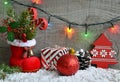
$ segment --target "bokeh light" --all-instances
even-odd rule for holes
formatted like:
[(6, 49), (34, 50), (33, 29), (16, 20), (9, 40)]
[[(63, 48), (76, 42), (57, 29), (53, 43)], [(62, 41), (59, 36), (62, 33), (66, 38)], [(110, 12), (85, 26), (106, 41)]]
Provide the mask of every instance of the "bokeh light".
[(8, 1), (4, 1), (4, 4), (7, 5), (8, 3)]
[(74, 33), (75, 32), (73, 28), (65, 27), (64, 32), (65, 30), (65, 33), (69, 39), (71, 39)]
[(114, 25), (114, 26), (108, 29), (110, 33), (117, 34), (119, 31), (119, 25)]

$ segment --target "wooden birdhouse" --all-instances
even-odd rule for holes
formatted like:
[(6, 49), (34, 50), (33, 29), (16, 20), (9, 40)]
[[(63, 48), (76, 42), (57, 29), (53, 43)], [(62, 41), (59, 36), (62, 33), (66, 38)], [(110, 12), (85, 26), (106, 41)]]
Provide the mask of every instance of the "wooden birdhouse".
[(101, 36), (93, 43), (94, 48), (89, 52), (94, 56), (92, 56), (92, 60), (91, 64), (95, 65), (96, 67), (107, 68), (109, 68), (107, 67), (111, 64), (115, 64), (119, 62), (115, 59), (115, 55), (117, 54), (112, 48), (112, 42), (110, 41), (109, 40), (104, 34), (99, 35)]

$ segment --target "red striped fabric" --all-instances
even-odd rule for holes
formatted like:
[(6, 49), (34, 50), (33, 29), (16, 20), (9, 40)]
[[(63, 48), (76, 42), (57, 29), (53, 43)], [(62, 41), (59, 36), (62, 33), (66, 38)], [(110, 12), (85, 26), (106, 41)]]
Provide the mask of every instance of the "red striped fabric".
[(57, 61), (60, 57), (66, 54), (68, 54), (68, 52), (67, 48), (63, 48), (65, 47), (61, 48), (45, 48), (41, 50), (41, 60), (43, 67), (47, 70), (51, 70), (56, 69)]

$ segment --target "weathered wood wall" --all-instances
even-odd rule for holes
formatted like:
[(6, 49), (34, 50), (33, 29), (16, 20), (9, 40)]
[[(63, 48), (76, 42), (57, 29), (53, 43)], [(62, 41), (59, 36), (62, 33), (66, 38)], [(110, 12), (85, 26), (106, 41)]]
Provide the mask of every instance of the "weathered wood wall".
[[(81, 24), (87, 23), (88, 24), (94, 23), (103, 22), (110, 20), (115, 17), (120, 16), (120, 0), (43, 0), (43, 4), (37, 6), (39, 7), (53, 15), (57, 15), (62, 17), (72, 22), (75, 22)], [(45, 47), (51, 47), (55, 45), (63, 46), (68, 47), (72, 47), (78, 50), (82, 48), (86, 50), (89, 50), (91, 47), (91, 45), (95, 40), (101, 33), (105, 33), (108, 38), (113, 42), (113, 49), (115, 49), (118, 53), (120, 50), (120, 28), (119, 26), (119, 31), (117, 34), (113, 34), (111, 33), (107, 30), (111, 25), (110, 23), (101, 25), (91, 26), (88, 28), (88, 32), (91, 32), (92, 34), (90, 37), (86, 38), (85, 38), (81, 36), (85, 31), (85, 27), (79, 26), (72, 26), (75, 30), (75, 32), (72, 38), (70, 39), (67, 38), (64, 32), (64, 27), (66, 27), (67, 23), (52, 17), (50, 21), (52, 24), (52, 26), (49, 26), (47, 30), (43, 31), (37, 30), (36, 41), (37, 39), (37, 44), (34, 49), (34, 51), (38, 56), (39, 50), (40, 50)], [(10, 55), (10, 51), (9, 46), (0, 36), (0, 63), (8, 63), (8, 62)], [(6, 17), (6, 11), (5, 6), (3, 3), (4, 0), (1, 0), (0, 3), (0, 17), (1, 19), (5, 17)], [(26, 7), (13, 3), (12, 4), (14, 8), (18, 14), (23, 10), (27, 8)], [(31, 0), (16, 0), (18, 1), (25, 4), (31, 5)], [(48, 16), (42, 12), (40, 11), (38, 11), (39, 15), (39, 17), (43, 17), (48, 18)], [(113, 68), (120, 69), (120, 63), (117, 64), (112, 66)], [(120, 62), (120, 53), (117, 54), (117, 58)], [(120, 25), (120, 23), (118, 22), (114, 22), (114, 24), (116, 24)]]

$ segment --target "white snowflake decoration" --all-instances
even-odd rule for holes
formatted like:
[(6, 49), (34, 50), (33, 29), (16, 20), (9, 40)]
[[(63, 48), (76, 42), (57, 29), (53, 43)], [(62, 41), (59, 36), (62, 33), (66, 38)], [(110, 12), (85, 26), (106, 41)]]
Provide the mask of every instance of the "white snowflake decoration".
[(105, 50), (101, 50), (100, 53), (101, 56), (104, 57), (108, 54), (107, 53)]
[(96, 57), (98, 55), (98, 51), (95, 49), (94, 48), (91, 52), (91, 54), (94, 56), (92, 57)]
[(111, 58), (117, 53), (113, 50), (112, 49), (109, 53), (109, 54), (111, 57)]

